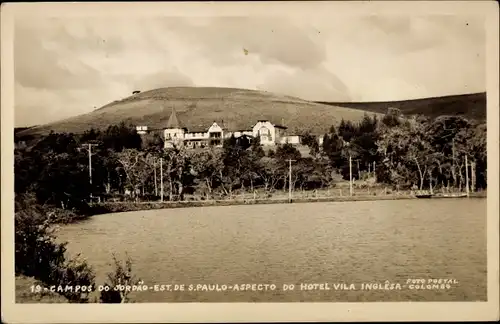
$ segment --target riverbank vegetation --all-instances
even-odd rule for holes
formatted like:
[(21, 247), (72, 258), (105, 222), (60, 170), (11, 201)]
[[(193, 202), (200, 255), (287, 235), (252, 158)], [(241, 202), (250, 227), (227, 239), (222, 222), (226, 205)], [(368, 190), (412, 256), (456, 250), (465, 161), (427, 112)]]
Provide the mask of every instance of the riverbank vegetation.
[[(302, 134), (302, 146), (308, 148), (309, 154), (302, 154), (295, 146), (288, 144), (279, 145), (272, 149), (260, 147), (258, 140), (231, 137), (224, 142), (222, 147), (211, 147), (203, 149), (187, 149), (182, 146), (163, 150), (163, 141), (158, 134), (139, 136), (133, 128), (122, 124), (100, 131), (92, 129), (82, 134), (52, 133), (45, 137), (18, 145), (15, 152), (15, 183), (16, 199), (22, 194), (31, 193), (39, 205), (51, 207), (53, 220), (59, 222), (76, 220), (95, 213), (99, 209), (88, 202), (105, 201), (159, 201), (163, 191), (164, 201), (207, 200), (229, 200), (248, 195), (257, 199), (277, 198), (288, 194), (290, 188), (295, 198), (316, 193), (335, 192), (353, 178), (354, 195), (359, 195), (362, 189), (373, 188), (370, 196), (386, 187), (389, 191), (422, 190), (427, 189), (447, 192), (464, 191), (467, 184), (472, 191), (486, 188), (486, 124), (455, 116), (443, 116), (433, 119), (420, 116), (402, 116), (398, 111), (390, 110), (382, 119), (366, 115), (359, 124), (342, 120), (339, 125), (331, 127), (328, 133), (319, 136), (308, 133)], [(349, 194), (349, 188), (343, 194)]]
[(37, 203), (36, 198), (32, 195), (23, 194), (17, 199), (14, 225), (15, 229), (15, 264), (16, 302), (38, 302), (59, 303), (63, 302), (78, 303), (98, 302), (98, 296), (101, 303), (116, 303), (127, 302), (126, 297), (113, 289), (119, 285), (129, 282), (132, 277), (132, 265), (131, 260), (126, 260), (126, 266), (122, 266), (120, 262), (114, 258), (115, 271), (109, 274), (109, 283), (105, 283), (110, 289), (96, 294), (95, 274), (91, 266), (79, 255), (74, 258), (69, 258), (66, 253), (66, 243), (57, 242), (56, 237), (57, 227), (54, 226), (53, 211)]
[[(56, 243), (53, 224), (79, 221), (93, 214), (163, 207), (210, 205), (217, 200), (219, 205), (239, 199), (247, 203), (286, 201), (290, 191), (296, 201), (351, 196), (349, 178), (353, 177), (353, 196), (376, 196), (389, 193), (406, 194), (413, 190), (427, 189), (445, 192), (461, 192), (467, 185), (473, 191), (486, 189), (486, 124), (459, 117), (442, 116), (435, 119), (418, 116), (402, 116), (398, 111), (390, 110), (381, 120), (367, 115), (358, 124), (343, 120), (320, 137), (306, 132), (302, 136), (302, 145), (308, 148), (309, 154), (302, 154), (295, 146), (288, 144), (279, 145), (272, 149), (262, 147), (257, 139), (250, 141), (245, 138), (229, 138), (219, 147), (191, 150), (181, 147), (163, 149), (163, 139), (157, 134), (139, 136), (133, 128), (122, 123), (102, 131), (92, 129), (82, 134), (52, 133), (42, 138), (17, 140), (15, 152), (15, 268), (17, 278), (32, 278), (46, 285), (95, 286), (93, 269), (82, 258), (67, 259), (65, 244)], [(124, 302), (128, 297), (117, 294), (96, 296), (67, 290), (61, 295), (70, 302)], [(115, 259), (115, 272), (110, 276), (108, 285), (113, 286), (132, 280), (130, 261), (123, 266)], [(158, 204), (162, 193), (165, 204)]]

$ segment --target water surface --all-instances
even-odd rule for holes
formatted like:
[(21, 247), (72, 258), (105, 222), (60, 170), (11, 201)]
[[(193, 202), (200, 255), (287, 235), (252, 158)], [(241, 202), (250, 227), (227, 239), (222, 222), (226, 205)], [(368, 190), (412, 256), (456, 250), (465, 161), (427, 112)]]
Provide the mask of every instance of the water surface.
[[(135, 302), (207, 301), (215, 302), (354, 301), (461, 301), (486, 300), (486, 199), (419, 199), (409, 200), (258, 205), (168, 209), (101, 215), (80, 223), (66, 226), (59, 231), (59, 239), (69, 242), (68, 249), (71, 254), (81, 253), (97, 272), (97, 283), (102, 284), (111, 269), (112, 253), (123, 259), (126, 252), (133, 259), (133, 272), (149, 286), (165, 284), (185, 284), (185, 292), (153, 291), (135, 292), (130, 295)], [(448, 289), (414, 290), (407, 286), (399, 290), (360, 290), (361, 283), (383, 283), (387, 280), (405, 285), (409, 278), (422, 279), (454, 279), (459, 281)], [(273, 291), (188, 291), (189, 285), (205, 284), (232, 285), (254, 283), (276, 284), (277, 289)], [(300, 283), (328, 283), (330, 290), (300, 291)], [(333, 284), (354, 284), (356, 290), (335, 290)], [(283, 291), (282, 284), (295, 284), (294, 291)]]

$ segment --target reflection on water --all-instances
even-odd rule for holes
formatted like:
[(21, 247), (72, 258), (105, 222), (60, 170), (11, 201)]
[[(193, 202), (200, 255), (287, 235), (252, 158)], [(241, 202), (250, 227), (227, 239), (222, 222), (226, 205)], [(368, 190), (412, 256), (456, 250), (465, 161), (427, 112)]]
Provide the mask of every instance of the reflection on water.
[[(69, 241), (68, 249), (71, 254), (81, 253), (97, 271), (97, 283), (102, 284), (111, 268), (112, 253), (123, 259), (128, 252), (134, 263), (134, 273), (148, 285), (185, 284), (185, 292), (135, 292), (130, 295), (133, 300), (139, 302), (194, 301), (230, 302), (261, 301), (421, 301), (455, 300), (460, 301), (486, 300), (486, 199), (433, 199), (427, 200), (408, 200), (237, 206), (158, 210), (100, 215), (82, 223), (69, 225), (59, 231), (60, 240)], [(363, 291), (359, 289), (362, 283), (382, 283), (386, 280), (403, 285), (410, 279), (446, 278), (455, 279), (459, 282), (444, 290), (377, 290)], [(188, 291), (189, 284), (231, 284), (274, 284), (278, 287), (275, 291)], [(300, 291), (300, 283), (329, 283), (330, 290)], [(356, 290), (333, 290), (333, 283), (355, 284)], [(295, 284), (294, 291), (282, 291), (283, 284)]]

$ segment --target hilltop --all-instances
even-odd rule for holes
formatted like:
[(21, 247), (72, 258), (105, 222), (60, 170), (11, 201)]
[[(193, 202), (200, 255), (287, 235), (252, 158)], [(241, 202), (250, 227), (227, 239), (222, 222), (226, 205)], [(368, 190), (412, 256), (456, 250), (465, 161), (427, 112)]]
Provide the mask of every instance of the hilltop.
[(480, 93), (400, 101), (376, 102), (312, 102), (289, 96), (264, 91), (230, 88), (204, 87), (171, 87), (144, 91), (110, 103), (89, 113), (48, 124), (21, 129), (16, 129), (16, 137), (23, 137), (27, 135), (43, 135), (51, 131), (80, 133), (91, 128), (103, 129), (113, 124), (125, 123), (135, 125), (144, 125), (153, 128), (164, 128), (174, 106), (181, 124), (191, 130), (205, 129), (214, 121), (221, 122), (231, 130), (249, 129), (257, 120), (266, 119), (276, 124), (281, 124), (289, 128), (289, 134), (298, 134), (305, 130), (309, 130), (315, 135), (323, 134), (334, 124), (338, 123), (342, 119), (357, 121), (363, 117), (364, 113), (383, 114), (391, 107), (400, 109), (404, 115), (421, 114), (431, 117), (442, 115), (460, 115), (471, 119), (486, 120), (486, 93)]
[(347, 120), (357, 121), (363, 118), (364, 112), (360, 110), (316, 103), (289, 96), (262, 91), (228, 88), (188, 87), (172, 87), (145, 91), (110, 103), (89, 113), (48, 124), (33, 127), (19, 132), (18, 136), (46, 134), (51, 131), (80, 133), (90, 128), (104, 129), (110, 125), (122, 122), (134, 125), (145, 125), (151, 128), (163, 128), (166, 124), (174, 106), (181, 125), (191, 129), (197, 129), (210, 126), (213, 121), (222, 122), (228, 128), (232, 130), (245, 130), (251, 128), (257, 120), (265, 119), (277, 124), (281, 124), (288, 127), (290, 134), (296, 134), (308, 129), (317, 134), (324, 134), (332, 124), (337, 124), (343, 118)]
[(420, 114), (434, 118), (443, 115), (451, 115), (455, 116), (459, 115), (469, 119), (486, 120), (486, 92), (469, 94), (447, 96), (399, 101), (377, 102), (317, 102), (320, 103), (340, 107), (359, 109), (369, 112), (381, 113), (385, 113), (388, 108), (399, 108), (403, 114), (407, 115)]

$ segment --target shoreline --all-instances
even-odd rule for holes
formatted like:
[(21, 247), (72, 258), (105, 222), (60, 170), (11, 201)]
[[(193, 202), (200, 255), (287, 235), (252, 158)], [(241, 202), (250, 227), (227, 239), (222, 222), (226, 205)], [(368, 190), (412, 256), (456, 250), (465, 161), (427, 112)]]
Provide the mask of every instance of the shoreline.
[(469, 197), (445, 197), (437, 195), (430, 198), (419, 198), (414, 195), (407, 194), (391, 195), (382, 196), (378, 195), (371, 196), (365, 195), (360, 196), (326, 197), (298, 197), (290, 201), (288, 198), (247, 199), (221, 200), (205, 200), (171, 201), (160, 202), (158, 201), (132, 202), (128, 201), (124, 202), (109, 202), (95, 203), (91, 205), (92, 214), (89, 217), (106, 214), (147, 210), (168, 209), (219, 206), (255, 205), (270, 204), (287, 204), (304, 203), (327, 202), (353, 202), (368, 201), (391, 200), (426, 199), (452, 199), (475, 198), (486, 198), (486, 193), (471, 193)]

